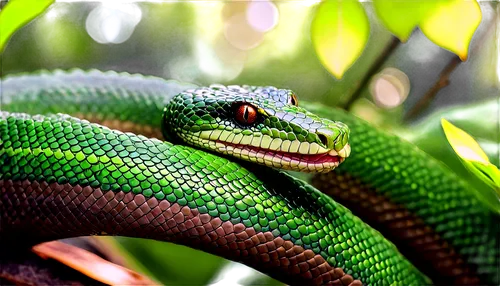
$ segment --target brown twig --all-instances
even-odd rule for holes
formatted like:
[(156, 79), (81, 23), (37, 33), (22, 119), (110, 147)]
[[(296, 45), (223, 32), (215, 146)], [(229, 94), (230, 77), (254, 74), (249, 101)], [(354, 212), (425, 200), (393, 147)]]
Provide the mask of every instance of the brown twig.
[(393, 35), (391, 40), (384, 49), (383, 51), (377, 58), (366, 73), (357, 86), (356, 89), (345, 103), (339, 106), (347, 111), (351, 106), (361, 95), (363, 90), (365, 89), (373, 75), (379, 70), (386, 60), (393, 52), (399, 45), (401, 43), (399, 39), (394, 36)]
[[(449, 85), (449, 78), (451, 74), (461, 62), (462, 62), (458, 56), (453, 56), (445, 67), (441, 72), (437, 80), (434, 84), (425, 94), (408, 112), (405, 116), (403, 120), (407, 121), (414, 118), (424, 110), (425, 110), (441, 89)], [(491, 32), (495, 30), (496, 22), (496, 16), (491, 20), (491, 25), (489, 25), (488, 29), (482, 33), (481, 37), (475, 42), (473, 47), (470, 52), (471, 55), (475, 53), (479, 48)]]

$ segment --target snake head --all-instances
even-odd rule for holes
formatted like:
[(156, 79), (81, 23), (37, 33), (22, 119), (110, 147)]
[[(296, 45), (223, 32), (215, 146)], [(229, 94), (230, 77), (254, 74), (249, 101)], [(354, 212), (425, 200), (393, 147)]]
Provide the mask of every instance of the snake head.
[(174, 97), (164, 109), (163, 130), (166, 138), (174, 141), (179, 140), (187, 144), (268, 166), (295, 171), (312, 172), (330, 172), (350, 155), (350, 147), (348, 143), (349, 129), (345, 124), (322, 118), (300, 107), (296, 96), (292, 91), (273, 87), (211, 85), (213, 86), (201, 88), (186, 91)]

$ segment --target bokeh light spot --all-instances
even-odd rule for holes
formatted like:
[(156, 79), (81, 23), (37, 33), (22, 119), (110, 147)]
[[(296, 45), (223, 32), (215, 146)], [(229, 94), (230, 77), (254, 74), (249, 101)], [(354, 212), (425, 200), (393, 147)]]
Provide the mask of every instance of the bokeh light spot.
[(386, 68), (374, 77), (371, 82), (370, 87), (370, 91), (372, 95), (374, 100), (378, 106), (385, 108), (393, 108), (398, 106), (402, 104), (406, 99), (408, 95), (410, 87), (410, 83), (408, 77), (401, 71), (397, 69), (393, 68)]
[(247, 20), (250, 26), (252, 26), (256, 31), (265, 32), (269, 31), (277, 25), (279, 17), (279, 13), (277, 8), (275, 4), (269, 1), (265, 0), (266, 1), (252, 1), (248, 6), (246, 13)]
[(264, 34), (261, 32), (256, 30), (247, 22), (246, 15), (242, 13), (238, 13), (233, 16), (226, 21), (224, 27), (224, 33), (225, 37), (230, 44), (237, 48), (241, 50), (249, 50), (258, 46), (262, 42)]
[(215, 52), (216, 56), (220, 59), (226, 64), (231, 65), (235, 65), (243, 67), (247, 57), (247, 52), (241, 50), (234, 47), (223, 38), (225, 37), (221, 34), (215, 38), (212, 44)]
[(141, 9), (136, 4), (130, 3), (121, 3), (123, 4), (105, 2), (93, 9), (89, 14), (86, 21), (86, 29), (88, 33), (96, 42), (106, 44), (110, 43), (117, 44), (125, 42), (132, 34), (136, 26), (140, 21), (142, 17)]

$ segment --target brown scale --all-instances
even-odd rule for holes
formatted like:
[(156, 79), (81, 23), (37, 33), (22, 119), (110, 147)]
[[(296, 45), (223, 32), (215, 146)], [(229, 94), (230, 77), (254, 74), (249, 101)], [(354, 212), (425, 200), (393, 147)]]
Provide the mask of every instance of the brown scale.
[(206, 214), (200, 214), (198, 210), (154, 198), (147, 198), (140, 194), (136, 195), (132, 193), (104, 191), (97, 188), (74, 186), (67, 184), (22, 181), (0, 180), (0, 188), (2, 196), (0, 202), (0, 234), (8, 233), (16, 238), (37, 236), (45, 240), (94, 234), (106, 234), (148, 238), (179, 243), (220, 255), (229, 259), (242, 262), (276, 278), (291, 284), (306, 285), (361, 285), (360, 281), (347, 274), (341, 268), (334, 268), (326, 262), (322, 256), (282, 238), (273, 236), (271, 232), (257, 232), (252, 228), (245, 227), (242, 223), (234, 224)]
[(409, 211), (401, 205), (394, 203), (388, 198), (378, 193), (360, 181), (347, 174), (340, 174), (333, 172), (326, 174), (320, 174), (312, 178), (312, 185), (349, 209), (364, 221), (382, 233), (386, 238), (394, 243), (405, 257), (409, 259), (413, 264), (432, 279), (434, 283), (448, 285), (479, 285), (480, 281), (476, 273), (453, 248), (419, 217)]
[(75, 114), (74, 116), (81, 119), (84, 119), (90, 122), (99, 124), (107, 127), (111, 129), (115, 129), (124, 132), (129, 132), (151, 138), (154, 138), (162, 140), (163, 136), (160, 128), (155, 128), (147, 125), (143, 125), (139, 124), (129, 121), (124, 121), (116, 119), (103, 119), (97, 115), (93, 115)]

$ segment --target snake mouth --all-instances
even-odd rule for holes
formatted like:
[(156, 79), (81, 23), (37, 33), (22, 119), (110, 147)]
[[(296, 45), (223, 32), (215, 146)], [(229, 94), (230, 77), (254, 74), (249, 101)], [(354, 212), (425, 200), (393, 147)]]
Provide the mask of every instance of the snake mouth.
[(216, 145), (219, 152), (238, 157), (245, 160), (254, 162), (278, 168), (296, 171), (307, 172), (327, 172), (331, 171), (340, 165), (350, 154), (350, 147), (348, 143), (339, 151), (331, 150), (328, 152), (317, 154), (305, 154), (279, 151), (261, 148), (248, 145), (234, 144), (217, 140)]

